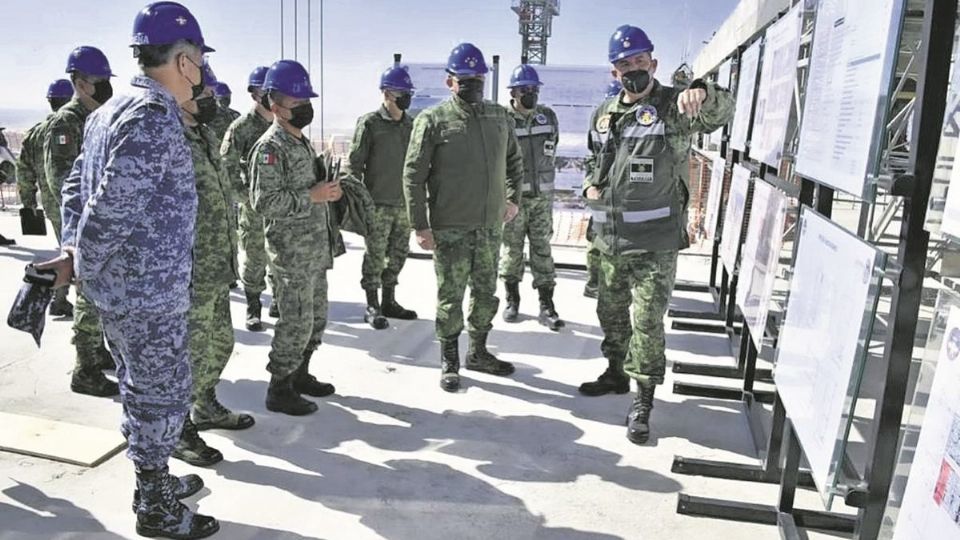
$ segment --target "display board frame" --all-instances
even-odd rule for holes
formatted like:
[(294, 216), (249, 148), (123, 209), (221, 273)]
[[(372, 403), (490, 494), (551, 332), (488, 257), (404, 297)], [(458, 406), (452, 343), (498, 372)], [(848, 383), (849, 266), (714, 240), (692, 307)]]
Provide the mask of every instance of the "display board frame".
[(763, 54), (763, 41), (762, 37), (746, 48), (740, 56), (735, 103), (734, 119), (731, 123), (729, 143), (730, 148), (745, 154), (750, 146), (750, 132), (752, 128), (758, 82)]
[[(821, 183), (868, 201), (872, 200), (875, 193), (892, 93), (906, 0), (823, 0), (818, 4), (810, 62), (809, 80), (803, 106), (806, 115), (822, 114), (827, 119), (844, 118), (855, 127), (841, 141), (839, 125), (819, 117), (814, 121), (801, 122), (796, 164), (797, 173)], [(885, 7), (890, 10), (881, 13), (881, 19), (888, 32), (878, 31), (875, 25), (865, 24), (863, 32), (870, 34), (864, 43), (873, 43), (878, 35), (886, 35), (887, 40), (876, 52), (856, 58), (846, 64), (848, 79), (835, 82), (845, 84), (840, 92), (828, 90), (820, 84), (821, 79), (832, 81), (841, 67), (827, 64), (823, 61), (838, 53), (833, 47), (841, 48), (850, 41), (830, 39), (843, 36), (843, 30), (833, 30), (840, 27), (849, 28), (846, 21), (864, 19), (851, 11), (874, 13)], [(866, 137), (865, 149), (847, 169), (838, 159), (831, 159), (844, 144), (861, 144)], [(869, 91), (873, 80), (863, 80), (871, 76), (878, 77), (876, 95), (870, 99), (864, 99), (858, 92)], [(852, 112), (849, 106), (864, 102), (872, 104), (869, 108), (865, 105), (858, 115)], [(865, 74), (856, 71), (875, 65), (878, 71)], [(824, 128), (827, 124), (833, 137), (827, 142)], [(872, 121), (870, 129), (856, 127)], [(845, 5), (848, 11), (839, 12)]]
[(705, 236), (708, 241), (714, 241), (717, 239), (718, 227), (720, 224), (720, 206), (722, 201), (724, 177), (725, 177), (726, 161), (723, 157), (714, 157), (712, 160), (711, 177), (707, 203), (707, 209), (704, 220), (705, 225), (704, 230)]
[[(831, 508), (839, 480), (868, 347), (873, 330), (887, 258), (886, 254), (810, 208), (804, 208), (800, 216), (797, 251), (785, 316), (778, 342), (774, 380), (799, 442), (810, 465), (811, 473), (826, 508)], [(809, 333), (816, 325), (821, 325), (822, 334)], [(831, 252), (825, 257), (815, 250), (822, 247)], [(828, 315), (838, 315), (842, 320), (823, 319)], [(847, 262), (850, 267), (838, 267)]]
[(750, 170), (736, 163), (733, 168), (732, 179), (724, 215), (720, 249), (720, 257), (725, 267), (730, 274), (734, 274), (737, 267), (742, 234), (752, 182)]

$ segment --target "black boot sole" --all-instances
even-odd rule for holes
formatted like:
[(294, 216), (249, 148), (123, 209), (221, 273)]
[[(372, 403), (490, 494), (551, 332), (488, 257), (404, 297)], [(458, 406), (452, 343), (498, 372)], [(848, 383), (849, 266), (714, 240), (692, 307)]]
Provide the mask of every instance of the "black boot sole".
[(396, 312), (383, 310), (382, 315), (387, 318), (402, 320), (415, 320), (418, 318), (416, 312), (404, 313), (406, 312)]
[(135, 529), (140, 536), (151, 538), (168, 538), (174, 540), (195, 540), (209, 537), (217, 533), (220, 529), (219, 523), (215, 522), (213, 527), (208, 530), (185, 534), (176, 534), (167, 532), (162, 530), (150, 529), (142, 527), (138, 524)]
[(214, 429), (218, 429), (236, 431), (248, 429), (256, 424), (255, 420), (251, 415), (241, 414), (239, 423), (233, 424), (224, 424), (211, 421), (206, 422), (202, 421), (199, 422), (195, 420), (194, 421), (198, 431), (204, 431)]
[(374, 329), (379, 330), (387, 329), (389, 327), (389, 323), (386, 318), (382, 316), (372, 317), (368, 315), (364, 315), (364, 321)]
[(198, 458), (188, 457), (184, 455), (180, 455), (175, 449), (171, 456), (172, 458), (177, 459), (193, 466), (200, 467), (210, 467), (224, 460), (223, 454), (218, 451), (214, 450), (217, 453), (207, 458)]
[(552, 331), (558, 331), (565, 326), (565, 322), (562, 320), (551, 321), (549, 317), (539, 316), (538, 320), (541, 325), (546, 327)]
[(578, 392), (582, 395), (590, 397), (597, 397), (609, 394), (617, 394), (619, 395), (628, 393), (630, 390), (629, 382), (626, 385), (618, 387), (608, 387), (601, 391), (584, 391), (583, 387), (578, 388)]
[(96, 388), (71, 384), (71, 391), (75, 393), (97, 397), (112, 397), (117, 396), (120, 394), (118, 385), (112, 385), (104, 387), (96, 387)]
[(264, 330), (262, 323), (258, 323), (254, 324), (245, 324), (246, 331), (247, 330), (253, 332), (263, 332)]
[(455, 393), (459, 391), (461, 387), (460, 379), (458, 377), (455, 381), (448, 383), (441, 377), (440, 386), (444, 391), (451, 393)]
[(318, 407), (315, 403), (311, 403), (312, 407), (310, 406), (296, 407), (298, 408), (278, 404), (267, 401), (265, 405), (269, 411), (279, 413), (286, 414), (292, 416), (305, 416), (313, 413), (317, 411)]

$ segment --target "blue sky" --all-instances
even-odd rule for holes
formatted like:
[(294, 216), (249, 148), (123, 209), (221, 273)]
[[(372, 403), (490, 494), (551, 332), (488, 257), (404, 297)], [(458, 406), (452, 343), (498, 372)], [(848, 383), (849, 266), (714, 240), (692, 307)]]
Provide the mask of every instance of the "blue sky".
[[(511, 0), (324, 0), (323, 73), (325, 126), (332, 131), (351, 126), (358, 115), (378, 105), (378, 74), (392, 62), (392, 52), (402, 52), (407, 62), (444, 62), (450, 49), (459, 41), (473, 41), (489, 57), (500, 54), (507, 74), (519, 60), (520, 41), (516, 16), (510, 9)], [(114, 85), (120, 91), (137, 69), (128, 46), (133, 17), (147, 3), (143, 0), (16, 0), (0, 0), (5, 31), (0, 36), (0, 109), (47, 109), (43, 95), (49, 82), (62, 76), (68, 51), (80, 44), (97, 46), (106, 53), (117, 76)], [(555, 19), (548, 51), (548, 64), (606, 65), (607, 39), (617, 26), (628, 23), (643, 27), (654, 41), (661, 66), (657, 76), (664, 80), (680, 62), (683, 51), (689, 46), (689, 61), (737, 4), (737, 0), (561, 0), (561, 15)], [(281, 52), (281, 0), (188, 0), (183, 2), (198, 18), (208, 43), (218, 50), (209, 57), (216, 74), (233, 88), (235, 108), (246, 109), (245, 78), (253, 66), (279, 60)], [(320, 86), (320, 0), (284, 0), (284, 52), (286, 58), (294, 58), (294, 27), (299, 59), (307, 65), (307, 4), (311, 4), (313, 29), (312, 60), (314, 86)], [(294, 3), (299, 7), (294, 20)]]

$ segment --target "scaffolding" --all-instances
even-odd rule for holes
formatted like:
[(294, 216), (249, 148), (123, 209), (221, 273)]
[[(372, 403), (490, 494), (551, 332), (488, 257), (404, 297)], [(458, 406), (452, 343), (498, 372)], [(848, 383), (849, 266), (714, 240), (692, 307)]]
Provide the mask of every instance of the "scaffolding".
[(551, 36), (552, 26), (552, 18), (559, 15), (559, 0), (512, 0), (512, 10), (518, 15), (519, 25), (519, 33), (522, 39), (521, 56), (527, 58), (527, 63), (545, 65), (547, 60), (547, 40)]

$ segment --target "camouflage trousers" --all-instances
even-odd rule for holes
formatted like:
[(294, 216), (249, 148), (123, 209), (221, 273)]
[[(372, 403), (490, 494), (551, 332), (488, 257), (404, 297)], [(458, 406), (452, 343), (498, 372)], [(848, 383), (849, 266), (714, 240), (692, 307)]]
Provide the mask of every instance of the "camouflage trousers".
[(192, 393), (194, 402), (200, 399), (215, 388), (226, 365), (232, 354), (234, 347), (234, 337), (230, 309), (230, 297), (228, 285), (224, 284), (201, 290), (193, 289), (188, 318), (189, 346), (193, 378)]
[(410, 226), (405, 207), (376, 206), (373, 219), (374, 227), (365, 238), (366, 251), (363, 260), (361, 286), (364, 290), (377, 289), (381, 287), (397, 287), (398, 276), (404, 265), (409, 251)]
[(492, 328), (492, 321), (498, 309), (499, 301), (496, 295), (497, 265), (501, 239), (501, 229), (461, 229), (433, 231), (435, 242), (434, 261), (438, 290), (436, 314), (436, 330), (438, 338), (445, 340), (456, 339), (464, 328), (463, 310), (463, 300), (468, 283), (471, 290), (468, 320), (470, 333), (488, 333)]
[(286, 376), (294, 372), (302, 362), (306, 351), (316, 349), (321, 342), (327, 322), (328, 306), (326, 269), (305, 273), (279, 273), (273, 277), (277, 288), (274, 297), (279, 309), (280, 316), (276, 324), (267, 369), (270, 373), (280, 376)]
[[(599, 265), (600, 273), (597, 312), (604, 338), (601, 344), (601, 350), (605, 358), (624, 361), (624, 370), (627, 375), (641, 381), (659, 384), (663, 382), (666, 361), (665, 350), (664, 318), (675, 281), (678, 255), (678, 251), (667, 251), (625, 255), (600, 254)], [(631, 302), (633, 311), (631, 324)]]
[[(62, 222), (59, 204), (50, 196), (46, 194), (46, 190), (41, 190), (41, 198), (45, 215), (50, 222), (59, 247), (61, 244), (61, 232)], [(55, 301), (63, 302), (67, 300), (67, 296), (69, 292), (69, 285), (55, 289)]]
[(263, 218), (255, 212), (248, 200), (240, 204), (238, 240), (243, 256), (241, 272), (241, 280), (244, 290), (255, 294), (262, 293), (266, 287), (265, 276), (269, 282), (276, 295), (276, 287), (272, 277), (272, 271), (267, 273), (268, 263)]
[(134, 313), (102, 313), (102, 319), (106, 338), (116, 364), (123, 412), (121, 430), (129, 445), (127, 455), (138, 468), (160, 468), (165, 466), (178, 440), (190, 406), (191, 374), (186, 313)]
[(503, 234), (503, 248), (500, 264), (500, 278), (507, 282), (522, 282), (524, 270), (524, 241), (529, 238), (529, 253), (531, 272), (533, 276), (533, 288), (555, 285), (555, 271), (550, 242), (553, 233), (552, 196), (539, 195), (534, 197), (524, 197), (517, 215), (512, 221), (504, 225)]
[(587, 286), (598, 287), (599, 281), (600, 257), (600, 251), (591, 244), (587, 251), (586, 258)]
[(73, 330), (74, 334), (72, 341), (77, 351), (77, 360), (76, 365), (77, 369), (92, 368), (99, 362), (98, 352), (104, 348), (104, 335), (99, 312), (95, 306), (81, 294), (77, 294), (77, 298), (74, 310)]

